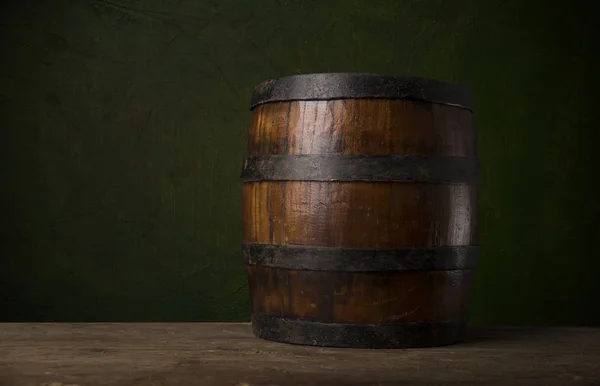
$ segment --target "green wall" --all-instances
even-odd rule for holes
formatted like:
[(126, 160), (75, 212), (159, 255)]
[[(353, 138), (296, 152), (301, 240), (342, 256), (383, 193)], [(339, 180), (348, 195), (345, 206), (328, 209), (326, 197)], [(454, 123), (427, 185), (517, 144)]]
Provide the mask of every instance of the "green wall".
[(600, 310), (591, 294), (600, 291), (600, 258), (597, 245), (599, 204), (591, 186), (598, 157), (592, 114), (598, 107), (596, 96), (600, 88), (594, 38), (598, 7), (585, 9), (575, 1), (554, 4), (540, 1), (429, 0), (413, 1), (336, 0), (316, 1), (67, 0), (59, 1), (25, 1), (1, 5), (0, 170), (2, 208), (0, 257), (0, 320), (71, 321), (248, 321), (248, 296), (239, 247), (241, 242), (240, 174), (249, 119), (248, 104), (253, 85), (265, 79), (295, 73), (342, 71), (376, 72), (431, 77), (463, 84), (472, 89), (483, 177), (481, 198), (482, 256), (473, 294), (472, 322), (476, 324), (600, 324)]

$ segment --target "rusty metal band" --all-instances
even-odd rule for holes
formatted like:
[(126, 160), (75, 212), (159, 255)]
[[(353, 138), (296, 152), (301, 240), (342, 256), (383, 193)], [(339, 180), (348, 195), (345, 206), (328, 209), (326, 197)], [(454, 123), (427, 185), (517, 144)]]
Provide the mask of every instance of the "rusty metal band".
[(394, 348), (411, 348), (445, 346), (459, 342), (465, 339), (466, 331), (466, 322), (462, 320), (439, 322), (428, 322), (408, 323), (389, 325), (326, 323), (270, 315), (252, 314), (252, 320), (253, 334), (262, 339), (280, 342), (303, 345), (348, 348), (371, 348), (375, 349)]
[(419, 182), (442, 183), (468, 183), (477, 184), (479, 177), (479, 170), (477, 158), (465, 157), (384, 156), (347, 155), (331, 154), (325, 155), (278, 155), (256, 156), (250, 157), (245, 160), (241, 176), (242, 182), (268, 181), (361, 181), (384, 182)]
[(456, 84), (418, 77), (394, 76), (363, 73), (323, 73), (319, 74), (305, 74), (289, 76), (265, 81), (256, 86), (251, 99), (251, 109), (261, 104), (267, 103), (292, 101), (351, 99), (408, 99), (449, 105), (471, 110), (471, 102), (468, 90)]
[(247, 265), (300, 270), (355, 272), (410, 271), (433, 270), (468, 270), (476, 267), (480, 251), (480, 246), (463, 246), (428, 248), (410, 248), (388, 249), (369, 248), (365, 249), (324, 247), (293, 245), (282, 245), (251, 243), (242, 245), (243, 260)]

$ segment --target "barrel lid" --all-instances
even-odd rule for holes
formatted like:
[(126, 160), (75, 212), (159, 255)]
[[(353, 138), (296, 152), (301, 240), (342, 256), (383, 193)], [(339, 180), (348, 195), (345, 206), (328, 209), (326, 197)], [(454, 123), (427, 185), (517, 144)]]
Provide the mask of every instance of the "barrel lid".
[(273, 102), (307, 100), (360, 99), (412, 99), (455, 106), (471, 110), (470, 96), (468, 90), (456, 84), (429, 79), (416, 77), (382, 75), (366, 73), (318, 73), (316, 74), (303, 74), (290, 76), (264, 81), (256, 86), (251, 101), (251, 110), (261, 104)]

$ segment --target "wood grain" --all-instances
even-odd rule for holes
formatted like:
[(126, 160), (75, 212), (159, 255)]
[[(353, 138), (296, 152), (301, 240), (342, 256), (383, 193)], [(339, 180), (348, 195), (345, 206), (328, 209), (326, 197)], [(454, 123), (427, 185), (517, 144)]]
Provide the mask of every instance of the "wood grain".
[[(430, 248), (477, 245), (477, 186), (470, 183), (363, 181), (262, 181), (244, 182), (242, 195), (243, 217), (243, 238), (245, 243), (371, 249)], [(275, 102), (260, 105), (253, 110), (248, 140), (248, 156), (338, 154), (343, 155), (465, 157), (475, 161), (477, 155), (471, 111), (457, 107), (410, 100), (360, 99)], [(247, 266), (253, 313), (306, 322), (333, 323), (356, 326), (361, 324), (382, 325), (453, 323), (458, 330), (447, 334), (460, 337), (468, 311), (472, 274), (470, 270), (399, 272), (345, 272), (298, 270), (254, 265)], [(300, 333), (293, 335), (294, 343), (319, 344)], [(255, 319), (257, 336), (267, 337), (263, 332), (281, 327), (261, 326)], [(426, 331), (423, 335), (423, 345), (429, 345), (437, 339), (426, 338)], [(456, 338), (441, 337), (438, 344), (446, 344)], [(351, 342), (326, 344), (354, 347)], [(276, 340), (286, 340), (275, 333)]]
[(258, 314), (275, 315), (331, 323), (399, 324), (403, 323), (461, 321), (468, 311), (468, 302), (472, 276), (472, 272), (467, 270), (431, 271), (422, 271), (407, 273), (361, 273), (293, 270), (264, 267), (253, 267), (248, 270), (250, 290), (252, 294), (252, 311)]
[(244, 183), (242, 196), (243, 214), (243, 234), (245, 242), (310, 245), (364, 248), (430, 247), (472, 245), (477, 244), (477, 187), (465, 184), (383, 183), (355, 182), (351, 183), (337, 182), (272, 182)]
[(462, 108), (426, 102), (407, 100), (390, 100), (350, 99), (349, 100), (280, 102), (261, 105), (253, 110), (248, 142), (248, 155), (287, 154), (306, 154), (419, 155), (461, 156), (468, 157), (476, 156), (476, 144), (471, 111)]
[(444, 348), (401, 350), (332, 349), (280, 344), (253, 338), (249, 324), (192, 324), (188, 323), (166, 324), (143, 323), (139, 324), (0, 324), (0, 385), (5, 386), (147, 386), (151, 385), (170, 386), (342, 386), (451, 385), (521, 386), (600, 385), (600, 329), (584, 328), (496, 328), (472, 330), (468, 342)]

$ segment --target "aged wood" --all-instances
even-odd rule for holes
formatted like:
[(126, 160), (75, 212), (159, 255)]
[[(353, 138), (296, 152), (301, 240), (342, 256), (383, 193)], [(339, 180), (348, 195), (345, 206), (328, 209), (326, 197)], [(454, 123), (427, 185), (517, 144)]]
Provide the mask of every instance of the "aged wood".
[[(242, 175), (243, 232), (245, 260), (247, 264), (255, 334), (262, 338), (303, 344), (340, 347), (407, 347), (444, 345), (460, 340), (465, 326), (473, 265), (453, 266), (447, 248), (477, 247), (477, 151), (471, 110), (457, 102), (466, 95), (454, 86), (420, 80), (343, 74), (300, 77), (261, 84), (255, 93), (248, 142), (248, 155)], [(389, 256), (404, 256), (408, 248), (411, 256), (446, 255), (447, 261), (434, 266), (389, 264)], [(343, 248), (355, 250), (359, 256), (370, 256), (370, 261), (352, 261), (348, 270), (332, 261), (333, 252)], [(303, 265), (291, 266), (292, 246), (313, 247), (304, 252)], [(277, 248), (279, 258), (267, 260), (251, 254), (267, 245)], [(409, 331), (418, 331), (418, 340)]]
[(397, 324), (423, 321), (438, 322), (462, 319), (467, 310), (471, 271), (467, 270), (401, 272), (387, 274), (319, 271), (282, 269), (267, 267), (253, 267), (248, 269), (250, 289), (252, 295), (252, 308), (254, 313), (272, 315), (293, 315), (299, 318), (331, 323)]
[(297, 386), (308, 385), (329, 386), (456, 385), (517, 386), (600, 385), (600, 329), (582, 328), (501, 328), (472, 330), (466, 343), (441, 348), (396, 350), (336, 349), (281, 344), (253, 338), (249, 324), (4, 324), (0, 325), (0, 385), (5, 386), (199, 386)]
[(273, 103), (261, 105), (253, 110), (248, 142), (248, 155), (287, 154), (405, 155), (431, 155), (473, 157), (477, 155), (476, 151), (475, 134), (471, 111), (457, 107), (404, 99), (400, 100), (347, 99), (326, 101), (297, 101)]
[(336, 247), (374, 248), (433, 247), (472, 245), (477, 244), (476, 210), (477, 196), (476, 187), (467, 184), (375, 183), (359, 182), (351, 183), (306, 182), (293, 181), (289, 182), (261, 182), (244, 184), (242, 193), (244, 242), (251, 243), (314, 245)]

